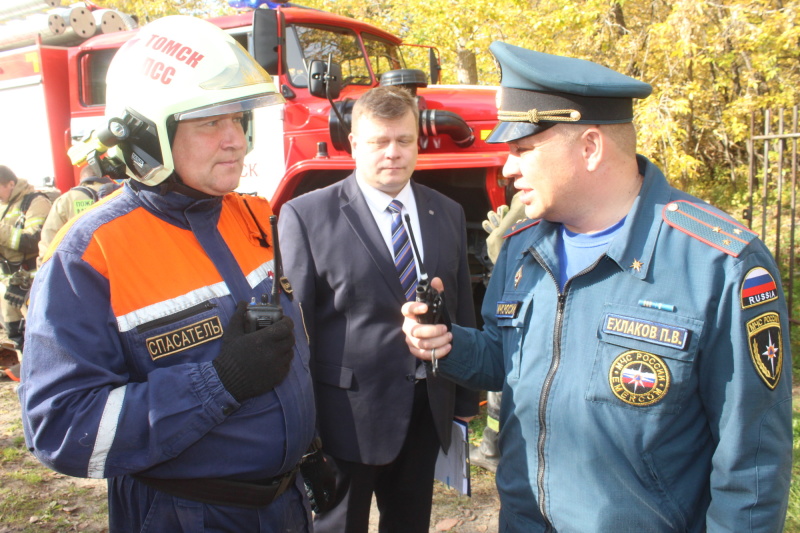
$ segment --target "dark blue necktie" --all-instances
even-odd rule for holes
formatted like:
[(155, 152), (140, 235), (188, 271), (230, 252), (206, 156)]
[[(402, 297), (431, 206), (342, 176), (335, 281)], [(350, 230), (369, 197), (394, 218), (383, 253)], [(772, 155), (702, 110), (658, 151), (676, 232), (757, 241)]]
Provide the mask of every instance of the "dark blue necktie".
[(392, 216), (391, 232), (395, 266), (407, 301), (413, 301), (415, 297), (415, 291), (417, 284), (417, 278), (416, 267), (409, 237), (402, 220), (401, 213), (404, 204), (397, 200), (393, 200), (387, 209), (391, 212)]

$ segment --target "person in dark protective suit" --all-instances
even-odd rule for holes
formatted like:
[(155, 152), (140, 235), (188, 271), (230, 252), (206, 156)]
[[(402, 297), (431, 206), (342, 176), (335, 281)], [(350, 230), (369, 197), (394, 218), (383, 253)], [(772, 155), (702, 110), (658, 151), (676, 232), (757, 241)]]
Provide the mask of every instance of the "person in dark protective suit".
[[(191, 17), (165, 17), (147, 25), (117, 52), (108, 70), (106, 114), (120, 141), (110, 156), (124, 160), (130, 180), (107, 200), (68, 222), (46, 255), (32, 290), (20, 396), (26, 444), (43, 464), (67, 475), (108, 479), (110, 532), (171, 531), (310, 532), (311, 509), (299, 467), (315, 436), (315, 409), (309, 369), (307, 336), (299, 308), (285, 290), (280, 293), (281, 312), (259, 321), (248, 304), (271, 292), (280, 268), (275, 263), (276, 238), (270, 227), (271, 208), (265, 199), (233, 193), (239, 182), (245, 155), (251, 148), (253, 108), (283, 102), (267, 74), (229, 35), (211, 23)], [(163, 76), (152, 75), (156, 62)]]

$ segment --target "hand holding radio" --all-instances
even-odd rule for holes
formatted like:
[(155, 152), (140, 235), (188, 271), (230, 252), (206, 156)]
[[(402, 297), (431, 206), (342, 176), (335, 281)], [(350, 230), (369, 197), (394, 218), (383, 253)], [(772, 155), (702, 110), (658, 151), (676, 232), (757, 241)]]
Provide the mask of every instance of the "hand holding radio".
[(284, 380), (290, 369), (294, 351), (294, 324), (289, 317), (283, 316), (273, 323), (249, 333), (245, 332), (245, 316), (247, 309), (245, 302), (240, 302), (223, 336), (223, 344), (220, 354), (214, 359), (213, 364), (223, 385), (238, 402), (269, 392)]
[(428, 276), (418, 250), (411, 225), (409, 216), (405, 214), (405, 220), (407, 229), (415, 258), (419, 267), (420, 277), (416, 289), (416, 301), (424, 303), (428, 306), (427, 312), (417, 315), (419, 323), (424, 324), (445, 324), (449, 332), (451, 329), (452, 323), (443, 298), (443, 293), (435, 289), (429, 282)]
[[(452, 328), (452, 323), (443, 298), (443, 293), (435, 289), (430, 283), (416, 244), (409, 217), (406, 213), (405, 218), (406, 226), (420, 274), (416, 289), (416, 301), (427, 304), (427, 312), (417, 315), (418, 322), (422, 324), (445, 324), (449, 332)], [(431, 356), (431, 363), (433, 376), (437, 376), (438, 372), (438, 360), (433, 349)]]
[(248, 305), (240, 301), (223, 337), (223, 345), (220, 354), (213, 362), (223, 385), (238, 402), (266, 393), (281, 383), (289, 372), (294, 352), (293, 348), (295, 343), (293, 321), (284, 314), (279, 302), (282, 270), (277, 233), (277, 218), (273, 214), (270, 218), (273, 234), (274, 276), (271, 297), (263, 295), (260, 304), (253, 299)]

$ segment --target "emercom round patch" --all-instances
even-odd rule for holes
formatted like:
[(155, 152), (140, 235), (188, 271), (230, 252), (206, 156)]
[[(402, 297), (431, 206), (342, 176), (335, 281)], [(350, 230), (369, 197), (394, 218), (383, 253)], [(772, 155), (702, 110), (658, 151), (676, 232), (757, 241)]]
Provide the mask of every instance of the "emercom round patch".
[(631, 350), (621, 354), (613, 361), (609, 374), (609, 383), (615, 396), (622, 401), (632, 406), (646, 406), (654, 404), (663, 399), (669, 390), (670, 382), (669, 370), (662, 358), (651, 353), (635, 350)]

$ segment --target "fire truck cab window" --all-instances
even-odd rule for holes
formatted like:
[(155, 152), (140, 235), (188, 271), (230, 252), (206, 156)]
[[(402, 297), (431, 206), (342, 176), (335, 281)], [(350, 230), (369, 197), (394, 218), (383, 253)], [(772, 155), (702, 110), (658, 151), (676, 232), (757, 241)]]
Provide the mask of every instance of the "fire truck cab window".
[(106, 76), (110, 62), (117, 50), (117, 48), (92, 51), (85, 54), (80, 58), (80, 95), (81, 103), (86, 106), (96, 106), (105, 105), (106, 101)]
[(368, 34), (362, 34), (362, 39), (375, 75), (379, 80), (383, 73), (393, 70), (402, 69), (406, 68), (404, 59), (398, 46)]
[(308, 25), (292, 25), (287, 28), (286, 46), (286, 54), (289, 76), (293, 85), (297, 87), (308, 87), (308, 67), (313, 60), (332, 61), (340, 64), (342, 68), (342, 85), (372, 85), (372, 79), (364, 56), (357, 37), (354, 32), (342, 29)]

